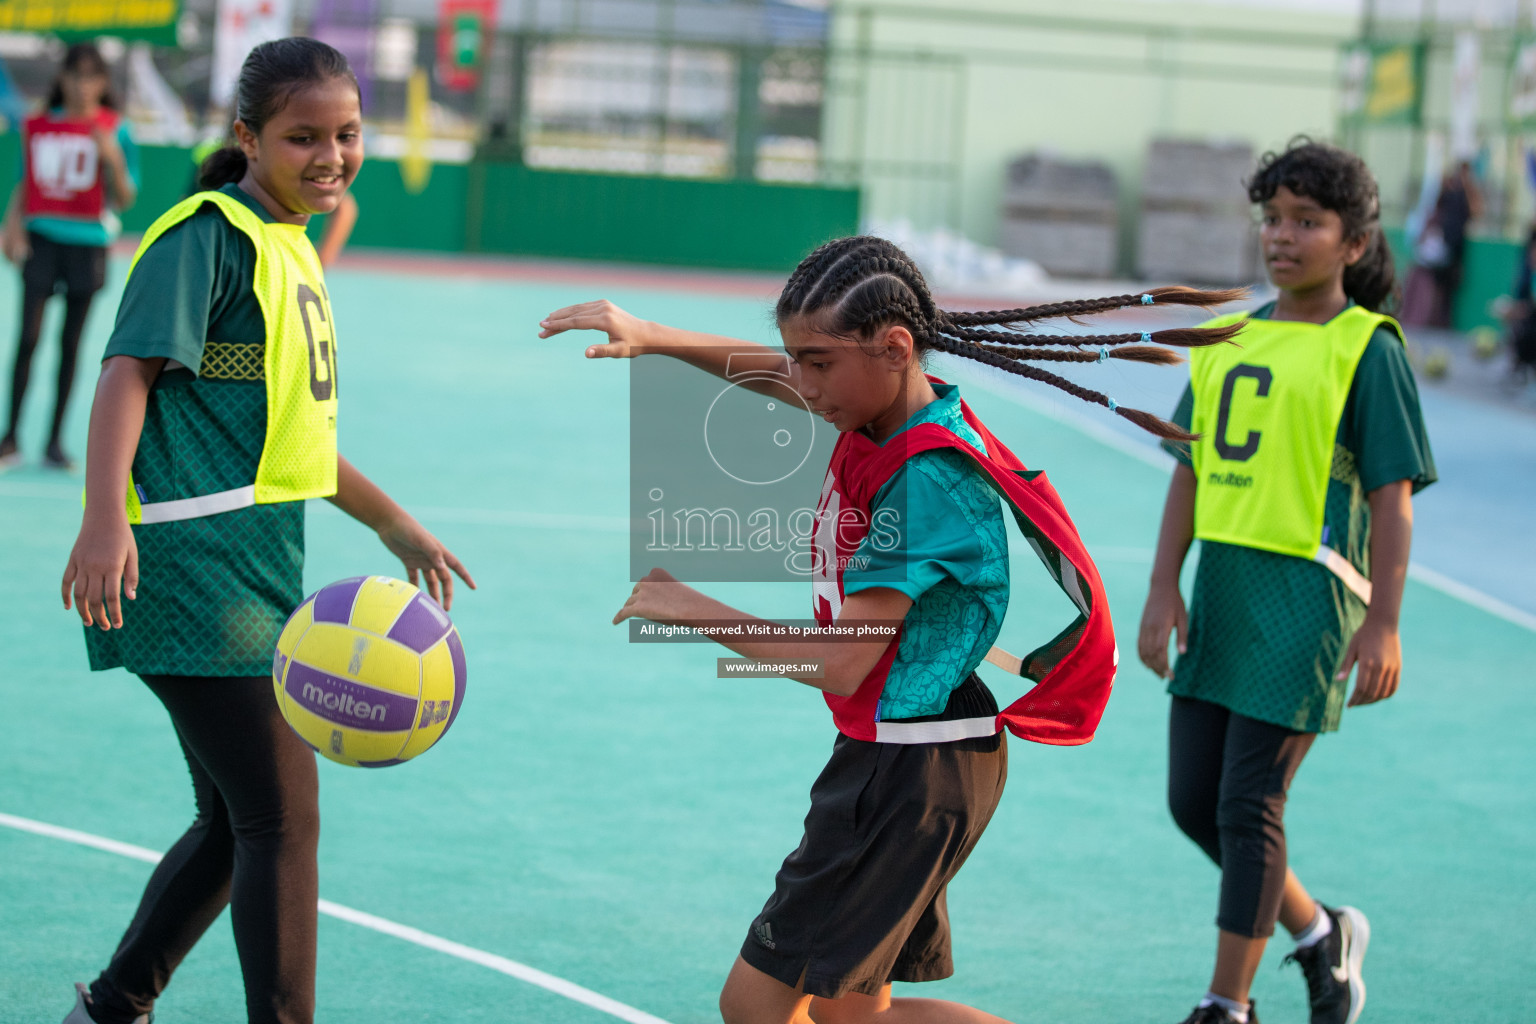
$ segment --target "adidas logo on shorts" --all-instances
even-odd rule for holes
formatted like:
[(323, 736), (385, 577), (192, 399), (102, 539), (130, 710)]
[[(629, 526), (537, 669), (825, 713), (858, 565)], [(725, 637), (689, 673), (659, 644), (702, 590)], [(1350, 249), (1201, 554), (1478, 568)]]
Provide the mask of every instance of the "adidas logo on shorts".
[(757, 923), (754, 927), (754, 936), (759, 943), (768, 949), (772, 950), (776, 948), (776, 944), (772, 936), (770, 923), (765, 921)]

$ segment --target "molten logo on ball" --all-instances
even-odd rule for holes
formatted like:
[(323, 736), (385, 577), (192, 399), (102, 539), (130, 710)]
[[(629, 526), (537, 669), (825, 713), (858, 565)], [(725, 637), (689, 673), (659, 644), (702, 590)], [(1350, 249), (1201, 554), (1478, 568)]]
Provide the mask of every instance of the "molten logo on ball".
[(283, 629), (273, 661), (274, 689), (283, 717), (305, 742), (331, 760), (354, 766), (379, 767), (401, 763), (429, 749), (449, 729), (462, 702), (467, 673), (462, 645), (455, 627), (437, 602), (407, 583), (386, 577), (360, 577), (336, 582), (313, 595), (298, 608)]

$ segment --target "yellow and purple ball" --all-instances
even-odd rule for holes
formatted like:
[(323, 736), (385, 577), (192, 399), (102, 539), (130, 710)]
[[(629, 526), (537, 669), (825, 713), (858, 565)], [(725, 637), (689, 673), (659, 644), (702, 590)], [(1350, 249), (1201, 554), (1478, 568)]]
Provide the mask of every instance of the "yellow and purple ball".
[(380, 575), (339, 580), (310, 596), (291, 616), (279, 636), (273, 664), (273, 682), (281, 713), (301, 739), (330, 760), (353, 766), (382, 767), (407, 761), (433, 746), (452, 724), (462, 704), (467, 672), (460, 636), (445, 611), (427, 595), (406, 582)]

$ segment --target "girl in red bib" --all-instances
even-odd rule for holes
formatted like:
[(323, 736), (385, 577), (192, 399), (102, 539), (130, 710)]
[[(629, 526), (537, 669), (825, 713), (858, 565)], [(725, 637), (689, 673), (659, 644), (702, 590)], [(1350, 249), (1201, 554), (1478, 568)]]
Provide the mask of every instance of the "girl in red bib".
[[(683, 627), (740, 626), (739, 632), (714, 635), (733, 652), (760, 662), (789, 662), (782, 674), (823, 691), (839, 732), (829, 761), (813, 787), (803, 840), (779, 870), (774, 892), (751, 926), (719, 1000), (726, 1024), (792, 1024), (865, 1021), (895, 1010), (903, 1021), (997, 1022), (992, 1014), (937, 999), (891, 999), (890, 983), (936, 980), (953, 974), (945, 896), (948, 884), (975, 846), (999, 801), (1007, 772), (1002, 730), (1046, 744), (1080, 744), (1092, 739), (1112, 683), (1117, 653), (1100, 578), (1061, 502), (1043, 475), (1031, 472), (980, 423), (953, 387), (922, 372), (924, 354), (938, 350), (1056, 385), (1167, 437), (1189, 436), (1171, 425), (1042, 370), (1035, 361), (1095, 362), (1108, 357), (1167, 363), (1178, 357), (1146, 341), (1203, 344), (1228, 338), (1236, 328), (1068, 338), (1009, 329), (1030, 321), (1152, 303), (1208, 305), (1232, 296), (1173, 288), (1136, 296), (982, 313), (953, 313), (938, 309), (918, 269), (897, 247), (879, 238), (857, 237), (828, 242), (805, 259), (784, 287), (775, 315), (789, 357), (757, 344), (645, 323), (604, 301), (561, 309), (542, 322), (543, 338), (571, 329), (603, 330), (609, 341), (586, 349), (589, 358), (666, 354), (770, 396), (800, 400), (840, 432), (817, 504), (811, 556), (815, 626), (796, 638), (761, 637), (777, 627), (713, 600), (656, 568), (640, 582), (613, 621), (637, 618)], [(1003, 508), (1007, 508), (1068, 598), (1074, 618), (1051, 642), (1020, 659), (994, 649), (1010, 586)], [(1030, 678), (1035, 687), (1002, 710), (974, 671), (985, 658)], [(740, 373), (748, 365), (779, 369), (747, 380)]]
[(65, 304), (55, 404), (44, 462), (53, 468), (70, 469), (73, 463), (62, 447), (62, 428), (75, 373), (77, 351), (93, 298), (104, 284), (107, 248), (119, 228), (115, 213), (132, 205), (136, 195), (137, 156), (125, 119), (120, 118), (106, 63), (94, 45), (82, 42), (69, 48), (43, 109), (24, 121), (22, 179), (13, 192), (5, 218), (3, 238), (4, 256), (22, 267), (23, 287), (20, 335), (12, 374), (9, 418), (4, 436), (0, 438), (0, 470), (19, 464), (18, 425), (46, 303), (56, 292), (64, 292)]

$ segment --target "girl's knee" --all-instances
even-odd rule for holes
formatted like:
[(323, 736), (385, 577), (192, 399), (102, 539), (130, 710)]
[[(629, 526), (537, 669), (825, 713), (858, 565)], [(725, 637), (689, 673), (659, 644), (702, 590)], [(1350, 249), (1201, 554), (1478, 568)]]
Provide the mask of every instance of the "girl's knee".
[(1185, 835), (1203, 848), (1209, 848), (1215, 844), (1218, 834), (1216, 808), (1207, 795), (1194, 793), (1187, 789), (1170, 788), (1168, 799), (1169, 811), (1176, 824)]

